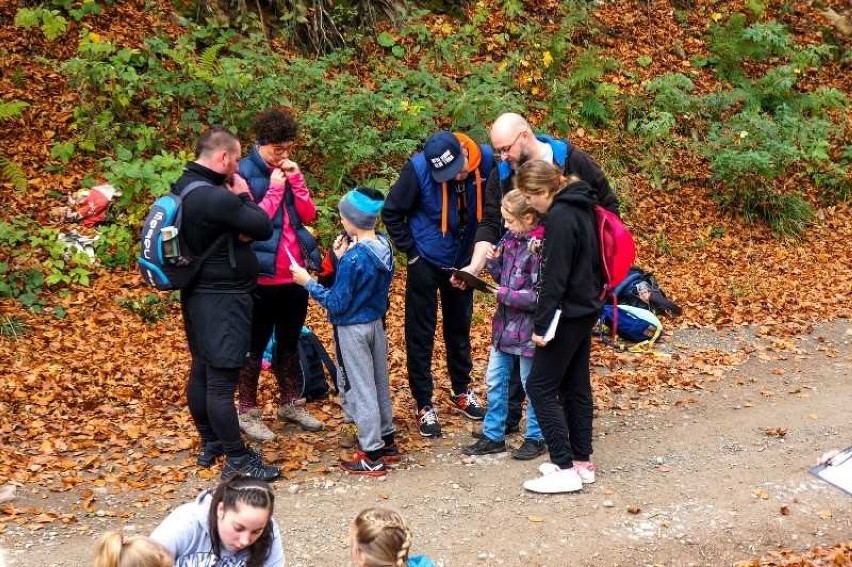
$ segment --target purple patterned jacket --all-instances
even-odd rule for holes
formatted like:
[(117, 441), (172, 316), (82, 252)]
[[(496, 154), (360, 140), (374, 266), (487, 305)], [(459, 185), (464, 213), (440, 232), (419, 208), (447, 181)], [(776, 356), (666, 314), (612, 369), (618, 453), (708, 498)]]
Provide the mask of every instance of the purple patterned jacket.
[(532, 317), (538, 300), (539, 272), (541, 257), (541, 243), (545, 228), (540, 224), (527, 235), (520, 237), (512, 231), (507, 232), (499, 244), (503, 248), (500, 256), (487, 262), (487, 267), (494, 278), (500, 285), (497, 294), (498, 306), (493, 320), (492, 331), (492, 344), (498, 351), (532, 358), (535, 348), (531, 340), (534, 329)]

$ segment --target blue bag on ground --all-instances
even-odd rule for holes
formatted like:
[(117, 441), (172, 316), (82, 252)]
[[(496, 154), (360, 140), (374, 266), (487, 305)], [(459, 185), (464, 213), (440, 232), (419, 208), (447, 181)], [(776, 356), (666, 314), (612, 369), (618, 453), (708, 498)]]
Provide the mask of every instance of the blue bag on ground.
[[(657, 340), (662, 331), (662, 324), (656, 316), (648, 310), (626, 305), (618, 305), (617, 335), (623, 339), (637, 343), (648, 341), (652, 343)], [(611, 328), (613, 324), (614, 307), (610, 304), (605, 304), (600, 318), (603, 324)]]

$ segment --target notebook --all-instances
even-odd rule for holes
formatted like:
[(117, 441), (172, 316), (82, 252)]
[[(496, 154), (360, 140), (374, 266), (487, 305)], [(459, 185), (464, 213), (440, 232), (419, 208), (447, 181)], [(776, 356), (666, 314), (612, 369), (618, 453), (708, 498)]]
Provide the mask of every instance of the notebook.
[(809, 472), (846, 492), (847, 494), (852, 495), (852, 447), (849, 447), (825, 462), (809, 469)]

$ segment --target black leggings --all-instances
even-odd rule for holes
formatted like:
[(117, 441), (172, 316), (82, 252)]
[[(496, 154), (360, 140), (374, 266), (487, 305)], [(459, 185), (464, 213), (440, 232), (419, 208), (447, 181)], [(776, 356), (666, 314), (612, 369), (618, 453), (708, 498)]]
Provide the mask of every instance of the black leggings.
[(240, 368), (217, 368), (193, 358), (187, 389), (187, 397), (190, 413), (204, 443), (221, 441), (227, 457), (238, 457), (244, 454), (245, 446), (241, 438), (236, 410), (234, 404), (234, 394), (239, 374)]
[(588, 461), (592, 452), (593, 401), (590, 378), (591, 329), (598, 316), (593, 315), (582, 318), (561, 318), (554, 337), (545, 347), (536, 347), (532, 368), (528, 377), (526, 387), (528, 397), (533, 406), (548, 447), (552, 462), (562, 468), (571, 468), (573, 460)]
[(182, 292), (182, 312), (192, 360), (186, 392), (189, 410), (203, 443), (221, 441), (228, 457), (237, 457), (245, 454), (245, 447), (241, 439), (236, 410), (234, 406), (234, 394), (241, 366), (245, 361), (249, 347), (252, 301), (249, 293), (204, 293)]

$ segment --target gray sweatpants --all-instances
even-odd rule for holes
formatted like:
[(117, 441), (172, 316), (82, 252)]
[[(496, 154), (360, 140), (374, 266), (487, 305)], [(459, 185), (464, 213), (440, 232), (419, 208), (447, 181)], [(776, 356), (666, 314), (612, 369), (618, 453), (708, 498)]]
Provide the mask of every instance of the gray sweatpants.
[(337, 380), (340, 392), (340, 400), (345, 414), (353, 419), (358, 429), (358, 440), (363, 451), (375, 451), (381, 449), (384, 445), (382, 437), (395, 432), (390, 395), (387, 365), (387, 336), (381, 319), (370, 323), (335, 326), (335, 335), (338, 370)]

